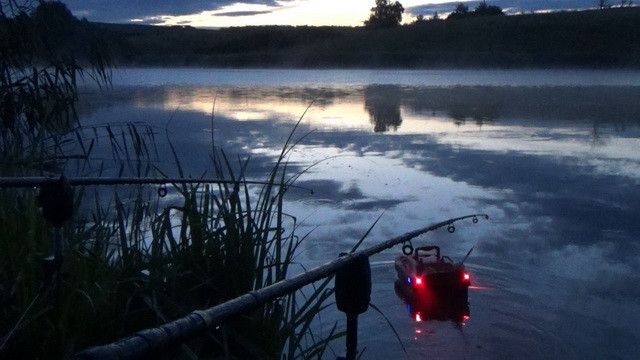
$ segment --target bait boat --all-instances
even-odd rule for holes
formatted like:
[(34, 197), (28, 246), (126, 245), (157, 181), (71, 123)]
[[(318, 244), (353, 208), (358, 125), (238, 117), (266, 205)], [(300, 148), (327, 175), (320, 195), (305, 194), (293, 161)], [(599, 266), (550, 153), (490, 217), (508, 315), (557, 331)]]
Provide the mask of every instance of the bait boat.
[(395, 267), (397, 274), (395, 285), (396, 292), (410, 308), (411, 315), (416, 321), (431, 320), (443, 320), (450, 319), (458, 322), (467, 320), (469, 316), (468, 299), (468, 291), (471, 281), (471, 277), (462, 263), (455, 263), (447, 256), (441, 256), (439, 246), (427, 246), (417, 248), (409, 254), (399, 256), (395, 261)]

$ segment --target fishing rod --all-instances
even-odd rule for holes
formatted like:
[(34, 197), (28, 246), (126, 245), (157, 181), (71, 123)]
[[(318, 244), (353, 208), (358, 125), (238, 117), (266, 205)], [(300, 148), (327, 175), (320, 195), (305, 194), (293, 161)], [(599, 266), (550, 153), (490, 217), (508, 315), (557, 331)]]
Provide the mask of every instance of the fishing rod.
[[(71, 186), (102, 186), (125, 185), (152, 184), (162, 185), (171, 184), (222, 184), (233, 185), (237, 184), (260, 185), (268, 185), (268, 182), (260, 181), (250, 181), (244, 180), (240, 181), (211, 178), (140, 178), (134, 177), (112, 178), (98, 177), (94, 178), (86, 177), (72, 177), (68, 178), (64, 177), (0, 177), (0, 188), (26, 188), (39, 187), (58, 184), (62, 179)], [(281, 186), (301, 189), (313, 193), (312, 189), (303, 186), (273, 183), (274, 186)]]
[(87, 359), (96, 360), (119, 359), (117, 360), (147, 358), (160, 348), (192, 338), (202, 333), (208, 329), (224, 321), (257, 308), (280, 297), (298, 290), (304, 286), (333, 275), (364, 259), (400, 244), (406, 243), (419, 236), (446, 226), (450, 226), (459, 221), (471, 218), (475, 224), (478, 218), (482, 217), (488, 220), (489, 216), (485, 214), (473, 214), (450, 219), (424, 227), (385, 241), (366, 249), (345, 254), (325, 264), (288, 279), (285, 279), (266, 287), (252, 291), (208, 309), (194, 311), (183, 317), (156, 327), (139, 331), (132, 335), (112, 343), (87, 349), (75, 355), (73, 359)]

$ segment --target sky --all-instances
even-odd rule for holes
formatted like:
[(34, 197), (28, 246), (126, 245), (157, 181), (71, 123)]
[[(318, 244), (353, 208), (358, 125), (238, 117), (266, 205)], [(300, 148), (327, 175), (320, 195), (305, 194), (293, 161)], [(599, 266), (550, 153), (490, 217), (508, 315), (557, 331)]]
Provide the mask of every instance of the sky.
[[(123, 23), (136, 23), (160, 25), (187, 25), (211, 28), (254, 25), (326, 25), (359, 26), (368, 16), (369, 10), (374, 4), (374, 0), (152, 0), (63, 0), (77, 17), (85, 17), (91, 21)], [(501, 6), (509, 13), (566, 9), (580, 9), (594, 6), (596, 0), (489, 0), (488, 3)], [(431, 15), (435, 10), (444, 15), (452, 10), (460, 1), (442, 0), (400, 0), (405, 8), (404, 22), (410, 21), (418, 14)], [(479, 1), (465, 1), (472, 9)]]

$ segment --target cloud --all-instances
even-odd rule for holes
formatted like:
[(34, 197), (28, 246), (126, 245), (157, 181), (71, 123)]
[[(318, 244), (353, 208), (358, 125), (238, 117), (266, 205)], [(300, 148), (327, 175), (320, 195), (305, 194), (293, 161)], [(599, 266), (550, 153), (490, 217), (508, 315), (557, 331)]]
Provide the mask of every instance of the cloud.
[[(68, 6), (73, 13), (82, 16), (87, 16), (88, 20), (103, 22), (128, 22), (134, 19), (143, 19), (156, 20), (168, 15), (174, 16), (196, 14), (206, 11), (212, 11), (219, 10), (227, 6), (239, 3), (255, 5), (279, 6), (281, 2), (276, 0), (160, 0), (151, 1), (145, 0), (64, 0), (63, 2)], [(228, 14), (225, 16), (242, 16), (238, 14)]]
[[(497, 5), (504, 9), (507, 14), (516, 14), (521, 12), (542, 11), (553, 11), (575, 9), (582, 9), (593, 8), (597, 2), (592, 0), (493, 0), (487, 2), (491, 5)], [(439, 13), (450, 13), (461, 1), (452, 1), (450, 2), (435, 4), (431, 3), (406, 8), (410, 14), (419, 14), (430, 15), (437, 11)], [(473, 10), (481, 1), (470, 1), (465, 3)]]
[(222, 12), (216, 13), (216, 16), (226, 16), (230, 17), (249, 16), (263, 14), (271, 13), (273, 11), (271, 10), (263, 10), (259, 11), (236, 11)]

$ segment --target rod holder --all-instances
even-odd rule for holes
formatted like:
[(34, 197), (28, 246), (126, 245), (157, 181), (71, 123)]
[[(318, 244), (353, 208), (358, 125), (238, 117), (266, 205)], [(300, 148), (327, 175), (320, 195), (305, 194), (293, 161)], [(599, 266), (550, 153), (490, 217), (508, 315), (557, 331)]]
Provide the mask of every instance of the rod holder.
[[(357, 348), (358, 342), (358, 315), (367, 311), (370, 302), (371, 290), (371, 270), (368, 256), (363, 254), (355, 257), (353, 262), (346, 266), (336, 271), (335, 284), (335, 295), (337, 308), (341, 311), (346, 313), (347, 320), (346, 349), (346, 360), (355, 360), (358, 352)], [(341, 253), (341, 257), (349, 255), (346, 253)]]

